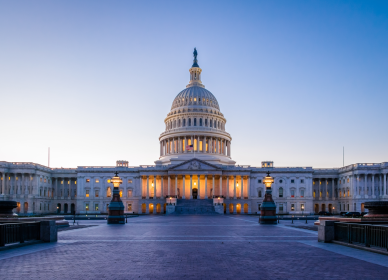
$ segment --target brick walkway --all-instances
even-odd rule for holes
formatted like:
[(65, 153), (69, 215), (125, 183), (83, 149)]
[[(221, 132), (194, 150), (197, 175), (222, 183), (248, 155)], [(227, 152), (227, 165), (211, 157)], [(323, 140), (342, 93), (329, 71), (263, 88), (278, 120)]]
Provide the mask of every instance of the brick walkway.
[(41, 244), (0, 252), (0, 279), (137, 279), (141, 278), (204, 279), (234, 279), (238, 278), (251, 279), (265, 278), (288, 279), (302, 278), (307, 279), (385, 279), (388, 274), (388, 256), (381, 255), (333, 244), (317, 243), (317, 232), (287, 226), (291, 221), (282, 221), (279, 226), (259, 225), (256, 217), (239, 216), (144, 216), (130, 219), (126, 225), (106, 225), (104, 221), (80, 221), (80, 225), (97, 225), (99, 226), (60, 232), (58, 244)]

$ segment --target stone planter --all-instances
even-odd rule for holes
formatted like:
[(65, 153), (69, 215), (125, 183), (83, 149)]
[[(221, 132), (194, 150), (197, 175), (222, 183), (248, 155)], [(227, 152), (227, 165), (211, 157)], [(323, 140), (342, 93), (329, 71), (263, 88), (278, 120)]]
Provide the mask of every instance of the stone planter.
[(381, 218), (386, 218), (388, 221), (388, 201), (372, 201), (370, 202), (365, 202), (364, 207), (369, 210), (368, 214), (363, 217), (365, 218), (374, 218), (372, 219)]
[(17, 202), (15, 201), (0, 201), (0, 216), (1, 218), (12, 217), (10, 218), (17, 216), (17, 214), (16, 214), (11, 211), (15, 208), (17, 208)]

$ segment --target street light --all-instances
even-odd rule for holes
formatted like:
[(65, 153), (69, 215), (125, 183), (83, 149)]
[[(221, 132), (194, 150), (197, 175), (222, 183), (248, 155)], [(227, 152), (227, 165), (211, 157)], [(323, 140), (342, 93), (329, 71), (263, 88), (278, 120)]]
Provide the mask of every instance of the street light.
[(270, 172), (268, 171), (266, 176), (263, 180), (263, 184), (265, 185), (266, 189), (264, 198), (263, 202), (261, 206), (261, 215), (259, 221), (259, 223), (264, 224), (277, 224), (276, 213), (276, 205), (273, 200), (272, 195), (271, 185), (273, 184), (274, 180), (274, 178), (270, 176)]
[(121, 202), (119, 186), (122, 184), (122, 179), (118, 176), (118, 172), (115, 172), (115, 176), (111, 178), (111, 183), (113, 183), (113, 187), (114, 186), (112, 199), (108, 207), (109, 210), (107, 222), (109, 224), (125, 224), (124, 210), (124, 206), (122, 200)]

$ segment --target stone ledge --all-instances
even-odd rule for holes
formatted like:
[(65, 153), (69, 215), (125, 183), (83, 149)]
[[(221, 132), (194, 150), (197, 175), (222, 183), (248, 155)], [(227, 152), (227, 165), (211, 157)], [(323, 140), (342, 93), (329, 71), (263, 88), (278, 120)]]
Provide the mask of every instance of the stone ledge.
[(332, 244), (333, 243), (349, 247), (363, 250), (375, 253), (383, 254), (384, 255), (388, 255), (388, 251), (384, 251), (384, 249), (374, 249), (374, 248), (357, 245), (344, 242), (335, 240), (332, 240)]
[(34, 240), (30, 241), (25, 241), (24, 243), (20, 243), (8, 244), (3, 247), (0, 247), (0, 251), (8, 250), (31, 245), (42, 243), (44, 243), (44, 241), (40, 240)]

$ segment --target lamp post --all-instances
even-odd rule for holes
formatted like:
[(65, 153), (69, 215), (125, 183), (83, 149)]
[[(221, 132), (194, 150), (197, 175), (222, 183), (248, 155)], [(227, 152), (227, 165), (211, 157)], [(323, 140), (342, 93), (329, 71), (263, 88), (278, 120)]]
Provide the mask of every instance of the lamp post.
[(121, 183), (122, 185), (122, 179), (118, 176), (118, 172), (115, 172), (115, 176), (111, 178), (111, 183), (113, 183), (113, 187), (114, 186), (112, 199), (108, 207), (109, 210), (107, 222), (109, 224), (125, 224), (124, 210), (124, 206), (122, 200), (121, 202), (119, 187)]
[(264, 224), (277, 224), (276, 213), (276, 206), (272, 198), (272, 191), (271, 186), (274, 181), (273, 177), (271, 177), (269, 172), (268, 170), (267, 176), (264, 178), (263, 182), (266, 188), (265, 195), (261, 208), (261, 216), (259, 222), (259, 223)]

